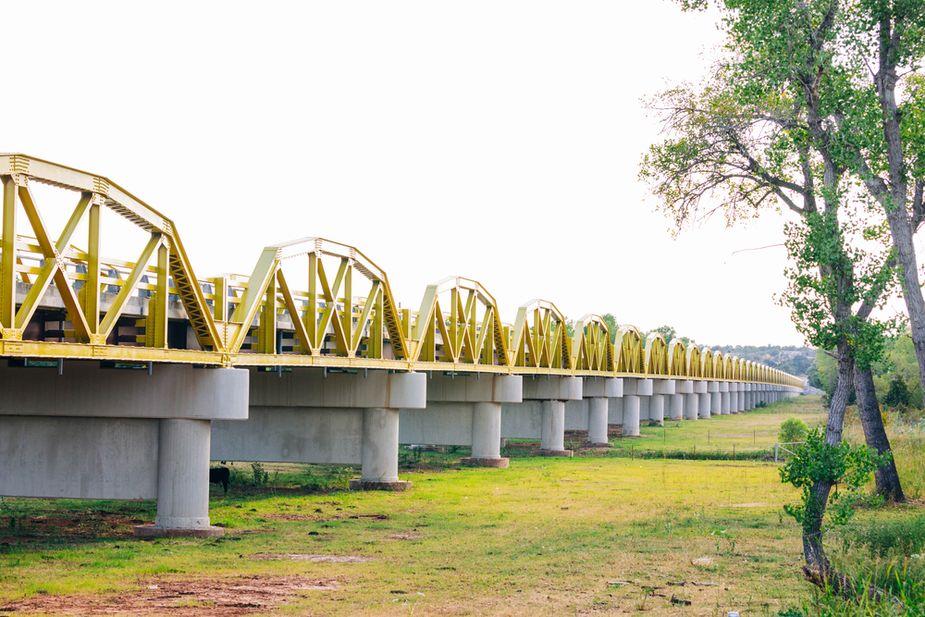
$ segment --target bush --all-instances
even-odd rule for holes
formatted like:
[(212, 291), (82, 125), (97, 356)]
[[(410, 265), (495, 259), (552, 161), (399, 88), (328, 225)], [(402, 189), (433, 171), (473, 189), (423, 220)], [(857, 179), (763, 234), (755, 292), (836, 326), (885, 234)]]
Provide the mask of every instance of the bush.
[(912, 405), (912, 396), (904, 380), (899, 375), (894, 375), (890, 383), (889, 389), (887, 393), (883, 398), (883, 404), (888, 407), (908, 407)]
[(901, 556), (910, 557), (914, 554), (920, 554), (925, 548), (925, 514), (910, 519), (898, 520), (877, 520), (876, 523), (854, 532), (852, 539), (858, 544), (868, 547), (872, 555), (881, 557), (892, 556)]
[(809, 429), (805, 422), (800, 419), (795, 417), (791, 417), (784, 421), (781, 425), (778, 436), (779, 442), (783, 443), (804, 441)]

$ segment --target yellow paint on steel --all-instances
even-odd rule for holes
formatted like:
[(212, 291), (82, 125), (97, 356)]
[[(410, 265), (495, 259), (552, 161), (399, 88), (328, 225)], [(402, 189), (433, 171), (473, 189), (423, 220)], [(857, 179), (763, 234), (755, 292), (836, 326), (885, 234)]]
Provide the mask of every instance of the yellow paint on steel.
[[(105, 177), (20, 154), (0, 154), (2, 213), (0, 220), (0, 357), (30, 357), (200, 364), (218, 366), (303, 366), (551, 375), (671, 377), (762, 382), (802, 387), (804, 382), (781, 371), (675, 340), (668, 344), (657, 334), (644, 339), (638, 329), (625, 325), (613, 336), (602, 317), (591, 313), (578, 320), (569, 336), (569, 322), (551, 301), (535, 300), (519, 307), (513, 327), (504, 325), (495, 298), (477, 281), (456, 276), (426, 287), (419, 311), (399, 308), (384, 270), (355, 247), (320, 238), (307, 238), (264, 248), (249, 276), (230, 275), (204, 280), (196, 278), (174, 222)], [(116, 213), (146, 233), (147, 241), (135, 260), (104, 259), (99, 250), (103, 239), (100, 218), (103, 209)], [(72, 192), (76, 206), (63, 213), (64, 227), (54, 240), (30, 187), (37, 182)], [(169, 348), (168, 320), (186, 320), (199, 349)], [(45, 338), (43, 312), (56, 315), (55, 336)], [(86, 251), (73, 246), (74, 235), (86, 223)], [(292, 276), (293, 264), (306, 266), (309, 279)], [(30, 227), (30, 236), (16, 235), (17, 222)]]

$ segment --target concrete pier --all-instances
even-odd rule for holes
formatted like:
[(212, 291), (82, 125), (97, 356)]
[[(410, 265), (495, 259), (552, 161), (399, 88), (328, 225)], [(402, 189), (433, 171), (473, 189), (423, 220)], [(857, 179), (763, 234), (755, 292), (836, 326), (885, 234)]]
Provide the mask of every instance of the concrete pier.
[(623, 415), (623, 437), (640, 437), (640, 401), (641, 397), (650, 397), (653, 393), (653, 379), (636, 379), (624, 378)]
[(432, 373), (427, 380), (427, 409), (401, 409), (399, 440), (402, 444), (471, 446), (471, 456), (460, 461), (467, 465), (504, 468), (508, 466), (509, 460), (501, 455), (502, 421), (502, 403), (521, 403), (523, 383), (522, 376), (501, 375), (453, 374)]
[(664, 424), (666, 406), (674, 395), (676, 390), (675, 380), (671, 379), (659, 379), (653, 381), (653, 394), (650, 399), (649, 408), (649, 420), (660, 425)]
[(522, 396), (523, 402), (519, 404), (505, 403), (502, 409), (502, 438), (539, 438), (541, 442), (540, 454), (548, 456), (572, 456), (572, 451), (564, 449), (565, 412), (566, 402), (574, 401), (582, 402), (583, 394), (582, 377), (539, 376), (535, 378), (523, 378)]
[(722, 398), (720, 390), (720, 383), (715, 381), (710, 381), (708, 384), (708, 390), (711, 399), (710, 406), (711, 415), (720, 415), (722, 412)]
[(671, 396), (670, 416), (672, 420), (682, 420), (685, 416), (686, 397), (693, 392), (693, 382), (690, 380), (675, 380), (675, 394)]
[(157, 499), (157, 513), (154, 525), (139, 527), (135, 532), (142, 537), (186, 535), (221, 535), (222, 529), (210, 527), (208, 507), (208, 478), (211, 426), (213, 419), (239, 423), (247, 417), (248, 371), (240, 369), (200, 369), (179, 365), (159, 365), (147, 370), (102, 368), (97, 361), (72, 361), (64, 363), (61, 374), (54, 368), (18, 368), (0, 360), (0, 495), (34, 497), (102, 499)]
[(245, 422), (214, 422), (212, 430), (212, 460), (352, 464), (361, 466), (361, 477), (351, 482), (351, 488), (401, 490), (409, 486), (397, 478), (397, 462), (400, 409), (425, 409), (427, 392), (426, 373), (392, 373), (382, 370), (361, 371), (356, 373), (330, 372), (312, 368), (300, 368), (281, 373), (250, 370), (250, 418)]
[(583, 397), (588, 403), (587, 429), (588, 433), (588, 445), (592, 447), (610, 447), (609, 432), (610, 400), (617, 398), (622, 398), (624, 394), (624, 387), (623, 380), (619, 378), (583, 378)]
[(699, 407), (701, 390), (704, 385), (702, 381), (690, 381), (689, 392), (686, 393), (684, 399), (684, 411), (683, 415), (685, 420), (696, 420), (699, 416)]

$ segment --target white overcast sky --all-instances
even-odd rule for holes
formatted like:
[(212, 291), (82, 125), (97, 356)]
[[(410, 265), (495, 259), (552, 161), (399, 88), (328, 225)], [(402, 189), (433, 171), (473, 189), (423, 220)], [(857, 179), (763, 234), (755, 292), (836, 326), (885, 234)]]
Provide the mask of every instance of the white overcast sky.
[(453, 274), (478, 279), (497, 297), (505, 321), (512, 321), (518, 305), (536, 296), (554, 301), (568, 317), (608, 312), (645, 330), (666, 323), (704, 344), (802, 344), (787, 311), (772, 300), (783, 288), (784, 248), (736, 252), (781, 243), (783, 215), (773, 212), (746, 226), (727, 230), (720, 219), (683, 232), (677, 241), (636, 175), (639, 157), (659, 133), (658, 123), (645, 112), (641, 99), (674, 82), (701, 78), (720, 39), (713, 14), (684, 14), (670, 1), (379, 2), (8, 3), (4, 8), (5, 84), (0, 102), (0, 151), (22, 152), (107, 176), (175, 220), (199, 278), (227, 272), (249, 273), (263, 245), (305, 236), (322, 236), (356, 245), (387, 271), (399, 302), (416, 309), (426, 284)]

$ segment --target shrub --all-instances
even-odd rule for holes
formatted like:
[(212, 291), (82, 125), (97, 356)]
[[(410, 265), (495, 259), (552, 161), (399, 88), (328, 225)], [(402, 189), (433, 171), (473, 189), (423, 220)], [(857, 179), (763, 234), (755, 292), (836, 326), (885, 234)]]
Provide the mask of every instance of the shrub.
[(804, 441), (809, 430), (805, 422), (800, 419), (795, 417), (790, 417), (781, 424), (778, 437), (780, 443), (797, 442)]
[(883, 404), (888, 407), (908, 407), (912, 405), (912, 396), (904, 380), (899, 375), (894, 375), (890, 383), (889, 389), (887, 393), (883, 398)]

